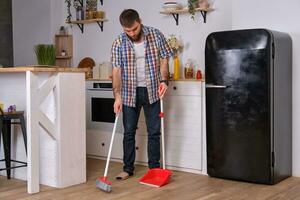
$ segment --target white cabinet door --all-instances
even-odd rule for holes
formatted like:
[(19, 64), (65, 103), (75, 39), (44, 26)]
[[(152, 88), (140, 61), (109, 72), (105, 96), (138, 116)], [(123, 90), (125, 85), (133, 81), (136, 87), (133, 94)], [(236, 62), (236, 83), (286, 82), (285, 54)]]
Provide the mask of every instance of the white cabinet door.
[(199, 130), (201, 123), (201, 102), (202, 100), (200, 96), (167, 96), (164, 105), (165, 110), (165, 114), (166, 124), (165, 122), (166, 133), (169, 136), (173, 135), (175, 136), (196, 137), (200, 137)]
[[(86, 149), (87, 155), (93, 156), (106, 157), (107, 157), (110, 143), (112, 134), (111, 132), (96, 131), (92, 130), (87, 130), (87, 145)], [(123, 137), (123, 133), (116, 133), (115, 136), (112, 151), (111, 158), (116, 159), (122, 159), (123, 155), (123, 146), (122, 141)]]
[(193, 81), (188, 82), (186, 81), (178, 81), (170, 83), (169, 89), (164, 101), (165, 123), (166, 147), (166, 165), (187, 169), (191, 169), (201, 171), (202, 169), (202, 98), (202, 83)]

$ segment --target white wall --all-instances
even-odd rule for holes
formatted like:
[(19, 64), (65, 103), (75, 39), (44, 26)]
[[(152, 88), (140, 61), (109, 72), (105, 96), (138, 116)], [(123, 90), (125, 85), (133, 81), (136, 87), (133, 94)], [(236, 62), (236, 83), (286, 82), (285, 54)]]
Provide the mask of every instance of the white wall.
[(266, 28), (288, 33), (291, 35), (293, 42), (293, 176), (300, 176), (300, 158), (297, 154), (300, 150), (300, 125), (299, 121), (300, 117), (300, 79), (298, 79), (300, 72), (300, 56), (296, 56), (300, 54), (300, 29), (299, 22), (300, 14), (299, 10), (300, 6), (300, 0), (294, 0), (285, 1), (277, 0), (254, 0), (250, 1), (246, 0), (233, 0), (232, 25), (232, 29), (253, 28)]
[(59, 33), (59, 30), (60, 26), (65, 26), (65, 19), (67, 15), (66, 8), (67, 10), (66, 5), (64, 2), (64, 0), (47, 0), (50, 1), (50, 5), (51, 17), (50, 16), (51, 24), (51, 30), (50, 37), (52, 42), (54, 42), (54, 35)]
[(52, 43), (51, 34), (51, 17), (50, 0), (12, 0), (13, 16), (13, 32), (14, 64), (15, 66), (22, 65), (31, 65), (36, 63), (36, 60), (34, 52), (34, 45), (42, 43), (47, 44)]
[[(175, 21), (171, 15), (163, 15), (159, 13), (164, 0), (141, 1), (139, 0), (126, 0), (110, 1), (104, 0), (103, 6), (98, 5), (98, 9), (103, 9), (106, 13), (106, 17), (109, 21), (104, 23), (104, 30), (102, 33), (97, 24), (91, 24), (85, 25), (83, 35), (76, 25), (72, 25), (72, 28), (74, 40), (74, 66), (78, 65), (79, 61), (83, 58), (87, 56), (91, 57), (98, 63), (105, 61), (109, 61), (110, 57), (110, 49), (113, 41), (122, 30), (118, 19), (121, 12), (127, 8), (135, 8), (140, 14), (143, 24), (160, 29), (168, 38), (171, 34), (174, 34), (181, 39), (185, 47), (184, 51), (181, 55), (182, 60), (184, 65), (188, 58), (193, 59), (197, 65), (204, 69), (204, 45), (206, 36), (212, 31), (230, 29), (231, 27), (231, 15), (227, 15), (231, 12), (231, 4), (226, 1), (214, 1), (215, 12), (212, 12), (207, 15), (207, 23), (203, 23), (203, 19), (200, 13), (197, 12), (195, 22), (191, 19), (189, 14), (184, 14), (179, 16), (179, 26), (176, 26)], [(178, 2), (182, 2), (183, 5), (186, 5), (187, 0), (178, 0)]]

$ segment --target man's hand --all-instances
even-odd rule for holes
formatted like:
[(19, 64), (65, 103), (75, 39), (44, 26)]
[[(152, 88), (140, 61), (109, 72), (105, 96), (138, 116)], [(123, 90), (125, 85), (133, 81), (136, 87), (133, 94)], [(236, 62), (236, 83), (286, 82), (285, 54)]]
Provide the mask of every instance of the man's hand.
[(122, 110), (122, 102), (121, 98), (115, 98), (115, 101), (113, 106), (114, 108), (114, 113), (119, 114)]
[(158, 93), (159, 94), (159, 98), (162, 99), (164, 96), (168, 88), (167, 84), (163, 82), (161, 84), (160, 82)]

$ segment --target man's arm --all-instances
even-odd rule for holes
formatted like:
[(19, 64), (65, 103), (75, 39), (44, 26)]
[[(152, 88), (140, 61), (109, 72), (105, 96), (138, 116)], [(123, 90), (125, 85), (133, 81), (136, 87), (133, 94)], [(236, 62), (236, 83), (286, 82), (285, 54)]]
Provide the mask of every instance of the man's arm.
[(162, 82), (160, 83), (158, 93), (160, 98), (162, 99), (165, 93), (168, 88), (168, 83), (167, 85), (168, 81), (169, 71), (168, 58), (164, 58), (160, 60), (160, 66), (161, 80), (166, 82)]
[(119, 67), (113, 67), (112, 74), (112, 76), (113, 92), (115, 100), (114, 105), (114, 112), (117, 114), (122, 111), (122, 107), (121, 90), (121, 68)]
[(168, 80), (169, 72), (169, 67), (168, 63), (169, 59), (167, 58), (163, 58), (165, 59), (161, 59), (160, 62), (160, 68), (161, 76), (162, 80)]

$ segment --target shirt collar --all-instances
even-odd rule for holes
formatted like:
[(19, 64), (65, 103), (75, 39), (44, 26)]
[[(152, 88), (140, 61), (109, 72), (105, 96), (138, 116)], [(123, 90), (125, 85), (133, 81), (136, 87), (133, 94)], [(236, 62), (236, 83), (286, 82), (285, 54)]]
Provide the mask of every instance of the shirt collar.
[[(147, 36), (149, 33), (149, 29), (148, 31), (147, 27), (142, 24), (142, 29), (144, 36)], [(131, 43), (132, 43), (131, 40), (130, 40), (125, 32), (123, 32), (122, 35), (123, 38), (127, 38), (125, 39), (130, 42)]]
[(142, 30), (144, 35), (147, 36), (149, 33), (148, 29), (142, 24)]

